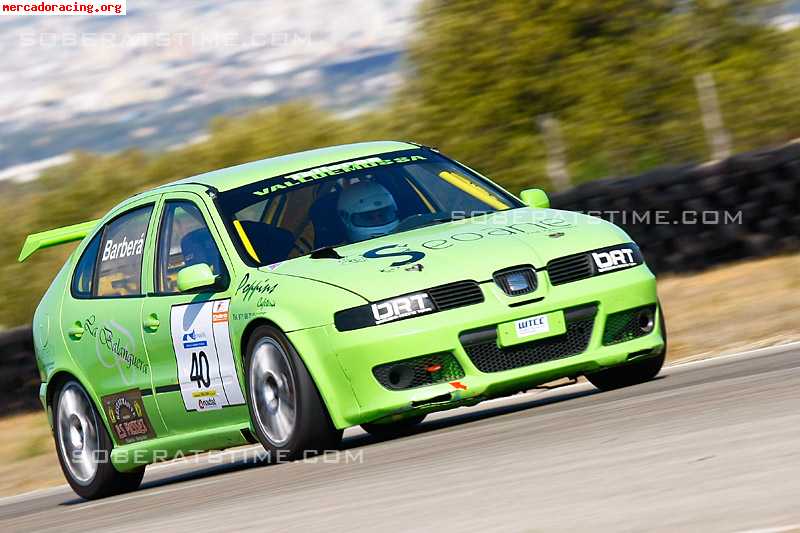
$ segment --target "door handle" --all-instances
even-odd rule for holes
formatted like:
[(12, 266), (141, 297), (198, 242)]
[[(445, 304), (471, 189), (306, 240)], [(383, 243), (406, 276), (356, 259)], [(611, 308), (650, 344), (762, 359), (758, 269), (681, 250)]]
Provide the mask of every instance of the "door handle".
[(77, 321), (68, 330), (68, 336), (74, 340), (80, 340), (82, 337), (85, 331), (83, 327), (81, 322)]
[(156, 313), (152, 313), (143, 320), (143, 326), (146, 331), (155, 332), (160, 326), (160, 322)]

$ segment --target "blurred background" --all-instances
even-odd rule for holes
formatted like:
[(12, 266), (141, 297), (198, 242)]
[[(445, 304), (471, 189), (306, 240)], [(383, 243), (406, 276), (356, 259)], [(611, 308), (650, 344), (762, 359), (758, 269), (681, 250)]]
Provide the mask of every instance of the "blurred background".
[[(420, 0), (181, 1), (129, 0), (127, 17), (0, 17), (0, 194), (0, 294), (4, 303), (0, 329), (18, 328), (3, 346), (6, 364), (24, 365), (30, 318), (44, 290), (68, 254), (68, 247), (48, 250), (22, 266), (15, 261), (26, 234), (96, 218), (125, 197), (164, 182), (247, 161), (325, 145), (376, 139), (411, 140), (434, 146), (514, 191), (538, 186), (552, 193), (555, 207), (607, 211), (666, 211), (667, 223), (622, 224), (642, 245), (650, 265), (664, 276), (660, 294), (668, 311), (674, 357), (800, 337), (799, 326), (788, 317), (800, 310), (800, 184), (800, 96), (800, 1), (740, 0)], [(684, 212), (730, 213), (734, 221), (685, 224)], [(708, 318), (712, 307), (715, 317), (703, 336), (691, 325)], [(768, 320), (750, 320), (755, 305)]]

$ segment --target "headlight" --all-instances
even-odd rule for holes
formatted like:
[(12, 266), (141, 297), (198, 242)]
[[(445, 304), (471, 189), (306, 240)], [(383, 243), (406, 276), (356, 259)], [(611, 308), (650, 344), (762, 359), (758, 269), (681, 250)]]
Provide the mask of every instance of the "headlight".
[(436, 307), (427, 292), (418, 292), (336, 312), (334, 316), (335, 327), (340, 331), (348, 331), (381, 324), (436, 311)]

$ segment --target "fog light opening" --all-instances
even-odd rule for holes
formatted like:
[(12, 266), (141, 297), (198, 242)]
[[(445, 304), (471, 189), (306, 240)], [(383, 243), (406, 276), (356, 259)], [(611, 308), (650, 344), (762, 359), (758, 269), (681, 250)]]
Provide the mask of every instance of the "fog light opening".
[(636, 321), (637, 326), (641, 332), (646, 334), (652, 332), (654, 328), (654, 313), (650, 309), (646, 309), (641, 311), (637, 314)]
[(409, 387), (413, 381), (414, 377), (414, 372), (412, 368), (404, 364), (399, 364), (391, 367), (388, 376), (389, 385), (394, 388), (401, 389)]

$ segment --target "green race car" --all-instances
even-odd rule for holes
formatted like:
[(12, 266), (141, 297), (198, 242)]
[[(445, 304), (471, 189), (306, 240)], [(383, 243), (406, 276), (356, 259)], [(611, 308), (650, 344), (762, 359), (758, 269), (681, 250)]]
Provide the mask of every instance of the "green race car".
[(427, 147), (405, 142), (372, 142), (320, 149), (259, 161), (188, 178), (137, 195), (116, 206), (102, 219), (32, 235), (25, 241), (20, 260), (45, 247), (82, 240), (44, 296), (33, 318), (35, 348), (41, 379), (40, 397), (52, 424), (59, 460), (69, 483), (81, 497), (95, 498), (137, 488), (147, 464), (193, 451), (221, 449), (260, 441), (271, 461), (290, 460), (338, 446), (344, 428), (360, 425), (373, 434), (391, 435), (420, 422), (426, 414), (523, 391), (554, 380), (585, 375), (597, 388), (610, 389), (649, 380), (660, 371), (667, 346), (654, 278), (637, 247), (621, 229), (597, 218), (551, 209), (544, 191), (524, 190), (520, 200), (472, 170)]

